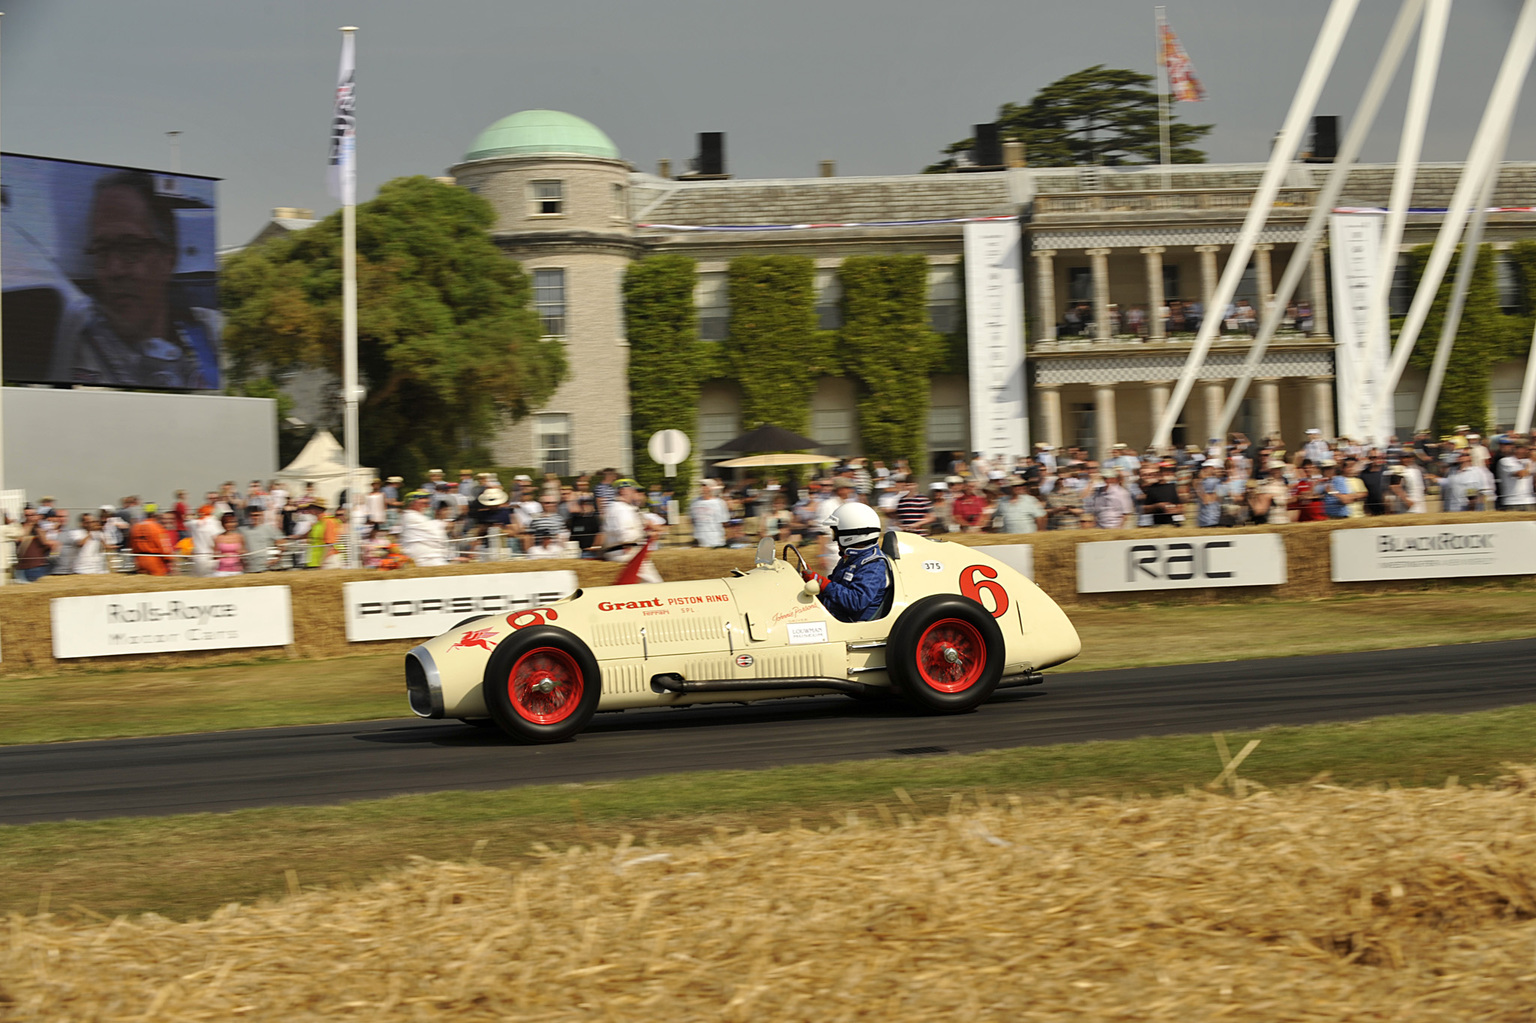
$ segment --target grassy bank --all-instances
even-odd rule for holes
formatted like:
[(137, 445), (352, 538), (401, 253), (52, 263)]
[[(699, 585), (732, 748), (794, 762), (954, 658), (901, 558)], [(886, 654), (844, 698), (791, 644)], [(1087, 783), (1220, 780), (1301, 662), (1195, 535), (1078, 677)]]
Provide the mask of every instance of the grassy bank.
[[(113, 671), (110, 659), (101, 662), (102, 671), (49, 677), (0, 679), (0, 743), (10, 744), (388, 718), (408, 715), (398, 654), (361, 653), (322, 661), (272, 661), (204, 668)], [(1084, 654), (1060, 670), (1071, 671), (1479, 642), (1536, 636), (1536, 589), (1492, 587), (1441, 592), (1195, 606), (1152, 603), (1126, 607), (1081, 607), (1070, 612), (1083, 640)]]
[[(1205, 785), (1219, 775), (1223, 764), (1210, 736), (1175, 736), (1000, 751), (968, 756), (867, 761), (743, 772), (701, 773), (608, 783), (401, 797), (334, 807), (270, 808), (164, 818), (48, 823), (0, 828), (0, 913), (34, 913), (43, 903), (56, 912), (85, 916), (154, 911), (177, 919), (203, 915), (230, 901), (248, 902), (299, 888), (354, 886), (419, 856), (522, 867), (538, 846), (612, 844), (628, 833), (642, 841), (687, 842), (721, 828), (770, 830), (844, 822), (851, 812), (882, 820), (898, 811), (942, 812), (957, 795), (1007, 794), (1025, 797), (1167, 794)], [(1268, 729), (1224, 738), (1233, 753), (1255, 737), (1262, 742), (1241, 767), (1242, 777), (1273, 788), (1302, 783), (1325, 772), (1337, 782), (1438, 786), (1454, 775), (1464, 783), (1483, 783), (1503, 773), (1502, 764), (1536, 760), (1536, 705), (1473, 714), (1388, 717), (1356, 723)]]

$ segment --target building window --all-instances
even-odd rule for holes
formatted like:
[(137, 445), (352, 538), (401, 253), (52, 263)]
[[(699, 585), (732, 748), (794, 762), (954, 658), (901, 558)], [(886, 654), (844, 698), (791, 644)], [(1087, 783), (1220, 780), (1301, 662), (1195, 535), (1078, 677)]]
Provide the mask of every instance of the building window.
[(1389, 296), (1389, 315), (1393, 317), (1406, 316), (1414, 295), (1414, 283), (1411, 278), (1410, 258), (1406, 255), (1400, 255), (1395, 268)]
[(558, 180), (536, 180), (531, 182), (532, 216), (559, 216), (563, 214), (563, 182)]
[(820, 268), (815, 271), (815, 299), (818, 329), (825, 330), (834, 330), (843, 327), (842, 308), (841, 304), (842, 294), (840, 279), (836, 268)]
[(961, 284), (958, 265), (929, 266), (928, 281), (927, 310), (930, 328), (935, 332), (948, 335), (955, 333), (959, 326), (961, 303)]
[(566, 333), (566, 301), (564, 269), (535, 269), (533, 282), (534, 306), (540, 318), (543, 337), (563, 337)]
[(1090, 267), (1069, 267), (1068, 272), (1068, 301), (1073, 302), (1093, 302), (1093, 290), (1092, 271)]
[(614, 184), (612, 188), (613, 208), (613, 218), (620, 220), (627, 220), (629, 214), (625, 187), (621, 184)]
[(1094, 404), (1074, 403), (1069, 408), (1072, 443), (1090, 453), (1090, 457), (1097, 457), (1098, 426), (1096, 410)]
[(851, 455), (854, 437), (855, 417), (855, 410), (842, 408), (812, 409), (812, 432), (815, 439), (821, 442), (822, 449), (832, 454), (843, 456)]
[(723, 341), (728, 337), (730, 313), (729, 300), (729, 278), (726, 272), (699, 273), (696, 285), (695, 297), (700, 339), (710, 341)]
[(1180, 284), (1179, 266), (1175, 264), (1166, 263), (1162, 264), (1163, 285), (1163, 299), (1165, 303), (1171, 299), (1182, 298), (1179, 290)]
[(1504, 313), (1514, 315), (1521, 313), (1521, 297), (1520, 276), (1518, 268), (1505, 251), (1497, 251), (1495, 255), (1495, 279), (1499, 305)]
[(955, 450), (967, 448), (969, 442), (966, 433), (966, 409), (961, 406), (946, 406), (934, 405), (929, 408), (927, 439), (929, 449), (941, 450)]
[(722, 458), (732, 458), (731, 454), (711, 457), (708, 453), (733, 439), (740, 433), (738, 412), (732, 411), (728, 412), (701, 412), (698, 416), (698, 444), (697, 457), (700, 465), (706, 465)]
[(562, 477), (571, 475), (571, 426), (569, 413), (542, 413), (535, 416), (535, 445), (539, 467), (543, 472), (554, 473)]

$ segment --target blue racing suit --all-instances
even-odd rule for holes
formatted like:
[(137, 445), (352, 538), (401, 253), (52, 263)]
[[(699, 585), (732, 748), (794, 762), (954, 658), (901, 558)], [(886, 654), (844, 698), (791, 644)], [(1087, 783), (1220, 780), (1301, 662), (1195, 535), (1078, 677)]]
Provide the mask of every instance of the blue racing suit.
[(887, 562), (876, 544), (845, 550), (829, 579), (818, 574), (807, 574), (807, 578), (816, 578), (821, 584), (820, 600), (832, 616), (843, 622), (869, 621), (878, 617), (893, 583)]

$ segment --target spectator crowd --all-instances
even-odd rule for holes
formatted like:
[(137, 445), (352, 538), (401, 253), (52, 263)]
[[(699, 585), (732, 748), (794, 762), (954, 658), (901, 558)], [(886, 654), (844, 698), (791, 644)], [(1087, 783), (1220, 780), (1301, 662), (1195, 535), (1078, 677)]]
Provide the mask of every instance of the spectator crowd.
[(244, 491), (228, 481), (194, 506), (180, 490), (168, 507), (143, 503), (137, 495), (68, 516), (49, 496), (4, 525), (17, 579), (31, 582), (52, 575), (128, 572), (206, 576), (343, 567), (352, 533), (358, 534), (363, 565), (380, 569), (514, 558), (603, 558), (628, 561), (642, 545), (658, 541), (721, 549), (753, 546), (760, 537), (809, 545), (827, 567), (837, 560), (825, 520), (844, 501), (876, 506), (889, 526), (919, 533), (982, 532), (1021, 534), (1043, 530), (1175, 526), (1207, 528), (1441, 511), (1536, 510), (1530, 438), (1505, 434), (1486, 440), (1464, 425), (1437, 441), (1426, 434), (1378, 448), (1308, 430), (1304, 445), (1289, 451), (1276, 437), (1253, 442), (1241, 433), (1161, 454), (1116, 443), (1102, 463), (1077, 446), (1054, 450), (1045, 445), (1004, 465), (956, 452), (938, 478), (925, 479), (904, 462), (843, 459), (830, 474), (797, 484), (792, 476), (702, 481), (686, 508), (671, 489), (644, 490), (611, 468), (569, 479), (517, 475), (504, 485), (495, 473), (461, 470), (456, 483), (436, 468), (414, 489), (397, 476), (376, 479), (348, 517), (343, 507), (332, 507), (313, 489), (252, 481)]

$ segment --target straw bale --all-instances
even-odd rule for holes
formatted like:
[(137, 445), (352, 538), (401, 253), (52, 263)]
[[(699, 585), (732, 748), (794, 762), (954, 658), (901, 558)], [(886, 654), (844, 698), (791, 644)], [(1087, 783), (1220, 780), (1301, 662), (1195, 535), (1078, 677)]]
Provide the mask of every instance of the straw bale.
[(815, 829), (713, 835), (694, 846), (539, 849), (535, 864), (511, 870), (479, 863), (418, 863), (357, 891), (307, 890), (278, 902), (225, 908), (205, 920), (177, 924), (155, 916), (80, 924), (49, 913), (13, 919), (0, 947), (0, 1013), (9, 1019), (302, 1020), (320, 1019), (915, 1020), (1247, 1019), (1529, 1020), (1534, 1000), (1531, 951), (1536, 938), (1536, 771), (1525, 768), (1498, 788), (1346, 790), (1324, 785), (1239, 799), (1200, 793), (1165, 799), (1049, 801), (957, 796), (948, 815), (914, 819), (916, 806), (892, 800), (875, 825), (851, 816)]

